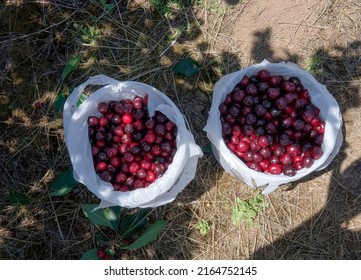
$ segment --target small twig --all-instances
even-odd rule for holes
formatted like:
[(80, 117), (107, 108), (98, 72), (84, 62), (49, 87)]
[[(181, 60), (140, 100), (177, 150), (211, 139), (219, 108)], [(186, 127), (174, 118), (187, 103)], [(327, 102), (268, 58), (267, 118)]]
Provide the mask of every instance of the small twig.
[[(317, 24), (315, 23), (320, 19), (330, 6), (330, 4), (328, 3), (326, 3), (322, 11), (315, 20), (313, 24)], [(313, 5), (312, 8), (314, 7)], [(316, 3), (315, 5), (317, 5)]]
[(170, 44), (163, 50), (159, 56), (160, 57), (161, 57), (175, 44), (176, 44), (177, 41), (179, 37), (183, 34), (184, 30), (184, 28), (182, 28), (182, 30), (180, 32)]
[(297, 25), (298, 26), (303, 26), (312, 28), (325, 29), (330, 29), (330, 27), (321, 26), (317, 25), (306, 24), (290, 23), (285, 22), (281, 22), (277, 24)]
[(313, 11), (311, 11), (308, 15), (301, 20), (300, 23), (296, 24), (297, 26), (296, 30), (290, 38), (287, 44), (288, 45), (292, 42), (294, 37), (297, 33), (302, 25), (302, 22), (304, 22), (312, 15)]
[(78, 12), (79, 11), (75, 11), (72, 13), (67, 17), (61, 21), (57, 23), (55, 23), (49, 26), (44, 29), (28, 34), (13, 38), (3, 41), (2, 40), (2, 44), (7, 44), (16, 40), (22, 39), (33, 36), (34, 35), (42, 33), (50, 29), (63, 23), (64, 22), (68, 21), (74, 14)]
[(7, 159), (8, 162), (10, 162), (14, 157), (20, 153), (25, 149), (31, 145), (36, 139), (36, 138), (40, 133), (40, 131), (35, 131), (37, 132), (35, 136), (31, 137), (31, 140), (28, 142), (22, 147), (12, 154), (10, 158)]
[(176, 39), (174, 40), (163, 50), (159, 56), (160, 57), (162, 57), (165, 53), (169, 51), (169, 49), (178, 41)]
[(217, 243), (222, 240), (231, 233), (237, 229), (232, 229), (228, 231), (223, 235), (212, 243), (211, 247), (207, 250), (206, 250), (197, 256), (197, 258), (199, 258), (204, 255), (205, 255), (211, 250), (216, 247)]
[(250, 1), (251, 0), (247, 0), (242, 6), (241, 8), (235, 16), (229, 21), (228, 22), (228, 23), (224, 25), (221, 31), (223, 31), (228, 25), (232, 23), (234, 24), (235, 20), (241, 15), (247, 5)]
[(51, 204), (52, 209), (54, 213), (54, 218), (56, 222), (59, 232), (60, 236), (63, 242), (64, 241), (65, 241), (61, 228), (59, 222), (57, 218), (57, 216), (53, 202), (50, 196), (49, 191), (47, 191), (49, 198), (49, 200)]
[(159, 68), (152, 69), (148, 71), (141, 73), (130, 78), (128, 79), (131, 81), (133, 81), (139, 79), (141, 77), (151, 73), (154, 72), (165, 69), (167, 67), (161, 66), (163, 67), (157, 67)]
[(222, 25), (222, 23), (224, 20), (225, 16), (227, 12), (227, 9), (224, 10), (224, 11), (218, 27), (216, 32), (213, 36), (213, 39), (211, 45), (212, 50), (213, 48), (215, 43), (218, 37), (219, 32), (220, 33)]

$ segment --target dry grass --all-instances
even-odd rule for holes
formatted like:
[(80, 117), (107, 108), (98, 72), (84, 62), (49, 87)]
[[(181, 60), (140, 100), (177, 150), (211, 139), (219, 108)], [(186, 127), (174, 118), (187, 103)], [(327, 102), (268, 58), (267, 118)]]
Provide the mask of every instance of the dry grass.
[[(211, 101), (213, 84), (224, 73), (229, 73), (249, 64), (254, 60), (239, 49), (239, 41), (230, 34), (231, 28), (251, 2), (245, 0), (230, 6), (230, 1), (213, 0), (201, 1), (201, 5), (175, 10), (167, 17), (161, 15), (144, 0), (119, 1), (113, 14), (104, 13), (96, 0), (85, 1), (35, 1), (25, 4), (21, 1), (8, 1), (0, 6), (0, 191), (0, 259), (77, 259), (87, 250), (96, 246), (95, 236), (105, 230), (90, 224), (79, 208), (80, 203), (98, 203), (97, 199), (82, 186), (77, 186), (72, 193), (64, 197), (54, 198), (49, 195), (49, 183), (70, 165), (63, 137), (61, 116), (55, 114), (52, 107), (56, 94), (83, 82), (90, 76), (103, 73), (120, 80), (135, 80), (147, 83), (168, 94), (186, 116), (197, 143), (202, 147), (209, 143), (203, 131)], [(361, 148), (359, 144), (361, 77), (361, 7), (358, 1), (335, 1), (325, 6), (314, 25), (328, 27), (320, 30), (306, 51), (300, 46), (299, 57), (288, 57), (305, 68), (314, 54), (320, 61), (316, 74), (318, 79), (328, 87), (340, 104), (344, 120), (345, 142), (341, 152), (328, 168), (296, 184), (284, 186), (266, 197), (271, 206), (258, 216), (254, 227), (234, 226), (231, 221), (231, 208), (236, 197), (247, 199), (255, 195), (256, 190), (249, 188), (223, 172), (213, 156), (206, 154), (199, 162), (196, 178), (173, 203), (151, 210), (151, 219), (166, 219), (170, 224), (158, 240), (145, 248), (129, 253), (121, 251), (117, 257), (125, 259), (355, 259), (361, 258), (360, 167)], [(191, 79), (185, 79), (171, 73), (171, 66), (186, 54), (203, 64), (201, 71)], [(68, 57), (80, 53), (82, 65), (64, 83), (60, 83), (60, 75)], [(12, 205), (4, 198), (13, 191), (27, 193), (32, 203), (25, 206)], [(83, 31), (87, 26), (95, 27), (101, 34), (94, 42), (84, 43), (82, 39)], [(171, 42), (170, 37), (179, 25), (186, 28), (175, 45), (159, 57)], [(208, 220), (211, 229), (205, 236), (201, 236), (195, 226), (200, 219)], [(35, 110), (31, 104), (39, 100), (45, 104), (40, 110)], [(112, 233), (105, 231), (112, 238)]]

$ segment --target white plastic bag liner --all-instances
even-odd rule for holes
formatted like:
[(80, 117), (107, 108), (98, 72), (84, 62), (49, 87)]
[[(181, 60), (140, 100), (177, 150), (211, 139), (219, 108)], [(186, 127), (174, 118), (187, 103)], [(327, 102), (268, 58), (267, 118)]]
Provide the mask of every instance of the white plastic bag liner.
[[(97, 75), (88, 79), (85, 83), (75, 88), (66, 101), (63, 114), (65, 141), (72, 164), (74, 178), (85, 186), (101, 200), (99, 208), (104, 208), (112, 206), (119, 206), (129, 208), (135, 208), (156, 207), (173, 201), (176, 197), (194, 178), (198, 159), (202, 154), (200, 147), (196, 145), (192, 134), (187, 130), (183, 116), (173, 102), (164, 94), (158, 90), (144, 83), (129, 81), (121, 82), (104, 75)], [(114, 100), (132, 99), (136, 96), (144, 97), (148, 94), (148, 111), (151, 118), (156, 110), (163, 113), (177, 125), (178, 131), (176, 138), (177, 146), (177, 151), (173, 158), (173, 162), (162, 177), (158, 179), (148, 187), (127, 192), (115, 191), (110, 183), (104, 181), (95, 173), (88, 133), (88, 127), (87, 120), (89, 116), (100, 115), (97, 107), (100, 102), (107, 102)], [(91, 94), (81, 105), (77, 106), (78, 100), (87, 85), (105, 85)]]
[[(206, 126), (204, 129), (213, 147), (213, 151), (217, 159), (225, 171), (235, 176), (241, 181), (252, 187), (266, 187), (262, 193), (267, 194), (277, 189), (280, 185), (298, 180), (315, 171), (325, 168), (334, 158), (338, 152), (343, 142), (342, 127), (342, 119), (338, 104), (334, 98), (328, 91), (325, 86), (321, 84), (311, 75), (297, 66), (296, 64), (283, 62), (279, 63), (269, 63), (266, 59), (262, 63), (250, 66), (238, 71), (224, 76), (215, 85), (213, 95), (212, 104)], [(255, 171), (249, 168), (232, 152), (228, 148), (223, 140), (222, 135), (219, 106), (223, 103), (227, 94), (231, 92), (244, 75), (250, 76), (256, 74), (261, 69), (267, 69), (273, 75), (280, 75), (285, 77), (298, 76), (304, 86), (308, 89), (312, 103), (320, 108), (320, 114), (326, 124), (325, 129), (324, 140), (322, 146), (323, 154), (321, 158), (315, 161), (309, 169), (305, 168), (298, 171), (294, 177), (289, 177), (282, 174), (280, 175), (267, 174)]]

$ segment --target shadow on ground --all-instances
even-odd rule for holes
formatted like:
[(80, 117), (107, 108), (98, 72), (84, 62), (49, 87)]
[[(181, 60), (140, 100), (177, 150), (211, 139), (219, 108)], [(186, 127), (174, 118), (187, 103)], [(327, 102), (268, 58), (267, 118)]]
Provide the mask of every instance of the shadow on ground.
[(240, 1), (240, 0), (223, 0), (224, 2), (230, 5), (236, 5), (241, 2)]
[[(361, 202), (360, 198), (361, 190), (360, 179), (361, 163), (359, 159), (348, 166), (346, 170), (341, 172), (339, 166), (335, 166), (331, 174), (332, 180), (328, 190), (328, 196), (326, 205), (316, 214), (296, 228), (269, 245), (258, 250), (253, 254), (252, 259), (360, 259), (361, 255), (361, 231), (359, 231), (359, 225), (352, 220), (361, 213)], [(342, 161), (345, 156), (342, 152), (338, 159)]]
[[(361, 212), (361, 184), (360, 177), (361, 163), (359, 158), (348, 164), (350, 160), (346, 151), (349, 143), (350, 131), (346, 131), (344, 123), (343, 132), (345, 142), (336, 158), (326, 170), (318, 172), (312, 177), (330, 172), (331, 182), (328, 187), (328, 195), (327, 202), (321, 210), (299, 226), (268, 245), (257, 250), (252, 254), (251, 259), (359, 259), (361, 255), (361, 238), (360, 225), (354, 220)], [(345, 46), (334, 46), (327, 49), (319, 48), (313, 55), (317, 61), (317, 65), (314, 74), (319, 81), (324, 84), (339, 103), (342, 114), (352, 109), (359, 108), (361, 104), (360, 99), (359, 87), (352, 82), (361, 78), (361, 69), (359, 61), (361, 54), (361, 41), (355, 41)], [(270, 47), (270, 36), (271, 29), (256, 32), (252, 54), (252, 58), (258, 61), (264, 58), (277, 62), (279, 58), (275, 57), (273, 51)], [(294, 62), (294, 57), (290, 55), (287, 60)], [(291, 188), (297, 188), (298, 182), (293, 184)], [(348, 166), (343, 170), (340, 166)], [(309, 180), (308, 178), (300, 182)]]

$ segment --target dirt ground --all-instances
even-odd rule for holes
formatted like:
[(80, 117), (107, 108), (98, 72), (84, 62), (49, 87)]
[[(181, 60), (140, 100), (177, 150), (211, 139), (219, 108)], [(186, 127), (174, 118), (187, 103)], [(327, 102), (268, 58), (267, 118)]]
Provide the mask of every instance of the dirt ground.
[[(306, 69), (314, 55), (320, 57), (319, 70), (316, 76), (326, 86), (339, 102), (344, 120), (344, 145), (338, 156), (328, 169), (298, 183), (282, 187), (274, 193), (270, 194), (271, 208), (262, 219), (258, 228), (251, 230), (230, 230), (223, 236), (219, 233), (219, 247), (210, 249), (216, 258), (224, 258), (223, 252), (231, 252), (226, 258), (277, 259), (329, 259), (358, 258), (360, 250), (359, 236), (360, 220), (358, 200), (360, 183), (357, 173), (360, 167), (360, 145), (357, 139), (358, 135), (360, 95), (360, 35), (354, 32), (360, 27), (359, 5), (350, 1), (340, 1), (332, 4), (326, 1), (251, 1), (240, 4), (231, 16), (227, 15), (220, 22), (215, 37), (212, 28), (207, 29), (209, 37), (217, 38), (213, 48), (233, 51), (240, 55), (242, 63), (251, 64), (266, 59), (272, 62), (287, 61), (295, 62)], [(224, 174), (220, 182), (229, 177)], [(221, 225), (219, 224), (215, 226), (215, 233)]]
[[(271, 206), (258, 215), (252, 227), (246, 225), (236, 226), (232, 223), (231, 214), (235, 198), (248, 199), (258, 192), (225, 173), (212, 155), (207, 153), (199, 161), (196, 178), (172, 203), (151, 210), (150, 218), (167, 220), (170, 224), (158, 240), (143, 249), (116, 254), (119, 259), (361, 259), (360, 138), (361, 54), (361, 4), (355, 0), (336, 1), (222, 0), (197, 1), (166, 16), (150, 6), (148, 1), (117, 1), (117, 10), (112, 16), (99, 12), (99, 3), (94, 1), (35, 1), (31, 4), (25, 4), (21, 1), (8, 1), (0, 6), (0, 133), (0, 259), (77, 259), (87, 250), (93, 248), (96, 242), (94, 236), (102, 230), (90, 224), (78, 208), (80, 203), (97, 203), (97, 199), (82, 186), (78, 186), (70, 196), (56, 198), (50, 197), (48, 186), (70, 163), (64, 142), (61, 117), (53, 112), (53, 104), (56, 94), (66, 88), (58, 80), (69, 55), (80, 54), (82, 58), (80, 67), (65, 85), (70, 88), (83, 82), (92, 75), (103, 73), (121, 80), (136, 80), (145, 82), (167, 93), (185, 115), (198, 144), (204, 148), (209, 142), (203, 130), (208, 116), (214, 83), (223, 75), (266, 59), (272, 62), (291, 61), (306, 69), (312, 68), (314, 76), (325, 85), (339, 103), (343, 119), (344, 143), (335, 160), (326, 168), (298, 182), (283, 186), (265, 197)], [(187, 79), (171, 73), (171, 66), (183, 56), (190, 56), (203, 66), (194, 77)], [(73, 24), (92, 24), (101, 30), (102, 40), (95, 46), (81, 42), (81, 32)], [(33, 200), (27, 207), (13, 205), (4, 199), (11, 191), (26, 192)], [(170, 43), (168, 37), (180, 24), (187, 27), (174, 46), (160, 59), (159, 55)], [(200, 219), (208, 221), (211, 229), (203, 237), (195, 226)], [(32, 103), (39, 100), (45, 104), (40, 110), (34, 110)]]

